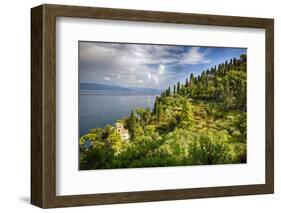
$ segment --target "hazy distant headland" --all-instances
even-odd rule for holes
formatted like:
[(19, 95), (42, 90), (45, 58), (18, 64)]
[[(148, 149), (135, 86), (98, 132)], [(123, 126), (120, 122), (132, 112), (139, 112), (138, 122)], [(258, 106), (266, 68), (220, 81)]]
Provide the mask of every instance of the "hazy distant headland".
[(132, 87), (128, 88), (115, 85), (110, 85), (95, 83), (90, 83), (82, 82), (81, 84), (80, 82), (80, 86), (79, 90), (82, 91), (120, 91), (130, 93), (141, 93), (145, 94), (150, 93), (155, 94), (159, 94), (163, 91), (160, 89), (146, 88)]

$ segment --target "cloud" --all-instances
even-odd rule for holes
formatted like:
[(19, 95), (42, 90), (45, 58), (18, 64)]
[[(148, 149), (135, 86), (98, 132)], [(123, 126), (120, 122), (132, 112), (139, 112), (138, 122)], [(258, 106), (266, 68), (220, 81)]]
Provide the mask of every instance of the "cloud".
[(99, 61), (102, 62), (111, 58), (115, 58), (117, 52), (116, 49), (117, 48), (119, 47), (119, 44), (111, 44), (103, 45), (100, 43), (84, 42), (80, 42), (79, 45), (79, 59), (81, 62), (88, 63), (94, 63)]
[(112, 79), (108, 76), (105, 76), (104, 79), (106, 81), (110, 81)]
[[(100, 81), (101, 79), (104, 81), (113, 81), (118, 84), (122, 85), (141, 86), (153, 87), (153, 85), (159, 85), (160, 81), (164, 80), (162, 76), (167, 73), (167, 65), (178, 62), (180, 57), (178, 52), (183, 51), (183, 47), (175, 46), (149, 45), (127, 44), (104, 43), (88, 42), (79, 42), (79, 56), (80, 72), (85, 74), (81, 74), (81, 81), (89, 81), (89, 79), (94, 79), (91, 81)], [(150, 77), (147, 77), (148, 73), (150, 73)]]
[(149, 82), (153, 82), (155, 84), (159, 84), (159, 78), (157, 74), (151, 74), (149, 71), (148, 73), (148, 80)]
[(149, 72), (147, 74), (148, 82), (153, 83), (157, 85), (159, 84), (161, 76), (164, 75), (165, 70), (165, 66), (162, 64), (161, 63), (158, 67), (158, 70), (157, 68), (156, 72), (153, 73)]
[(183, 55), (183, 57), (180, 62), (182, 64), (192, 64), (190, 65), (203, 64), (209, 63), (212, 61), (206, 57), (206, 56), (210, 54), (210, 50), (208, 49), (206, 49), (202, 52), (200, 52), (200, 47), (191, 47), (188, 52)]
[(177, 67), (184, 67), (188, 64), (208, 63), (209, 59), (207, 57), (208, 53), (205, 48), (193, 48), (181, 46), (132, 44), (120, 43), (87, 42), (86, 42), (79, 42), (79, 74), (81, 82), (102, 82), (110, 84), (112, 82), (117, 85), (131, 87), (149, 87), (164, 88), (184, 70)]
[(165, 70), (165, 66), (161, 64), (162, 65), (159, 65), (158, 69), (158, 73), (159, 75), (163, 75)]

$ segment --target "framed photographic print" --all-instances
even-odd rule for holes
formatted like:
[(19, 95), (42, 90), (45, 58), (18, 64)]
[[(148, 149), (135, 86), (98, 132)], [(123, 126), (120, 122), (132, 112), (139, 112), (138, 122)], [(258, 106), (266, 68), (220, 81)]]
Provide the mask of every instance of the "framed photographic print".
[(31, 204), (44, 208), (169, 200), (273, 193), (274, 187), (274, 24), (272, 19), (208, 15), (117, 9), (54, 5), (42, 5), (31, 9), (31, 74), (32, 92), (31, 191)]

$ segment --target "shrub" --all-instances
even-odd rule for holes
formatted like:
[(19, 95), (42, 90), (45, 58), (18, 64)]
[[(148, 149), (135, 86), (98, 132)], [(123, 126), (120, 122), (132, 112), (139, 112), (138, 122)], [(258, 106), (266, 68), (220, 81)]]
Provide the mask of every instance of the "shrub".
[(191, 165), (192, 164), (206, 165), (219, 164), (229, 163), (233, 162), (233, 155), (231, 147), (229, 143), (228, 144), (228, 139), (229, 137), (225, 131), (221, 131), (217, 132), (213, 132), (203, 133), (198, 135), (194, 138), (195, 140), (190, 143), (188, 147), (188, 157)]

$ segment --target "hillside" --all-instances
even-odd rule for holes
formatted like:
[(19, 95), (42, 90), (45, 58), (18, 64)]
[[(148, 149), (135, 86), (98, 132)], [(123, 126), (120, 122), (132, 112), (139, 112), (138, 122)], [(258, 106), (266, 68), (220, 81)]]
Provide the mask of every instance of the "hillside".
[(198, 77), (191, 74), (184, 84), (178, 82), (171, 88), (167, 88), (160, 96), (156, 98), (153, 111), (140, 108), (132, 111), (130, 115), (118, 121), (124, 125), (129, 131), (130, 136), (129, 140), (122, 140), (119, 133), (115, 129), (110, 126), (92, 129), (89, 133), (80, 138), (80, 169), (136, 168), (141, 167), (150, 167), (217, 164), (244, 163), (247, 161), (246, 149), (246, 101), (247, 75), (246, 71), (247, 61), (246, 55), (241, 55), (240, 59), (232, 59), (202, 72)]

